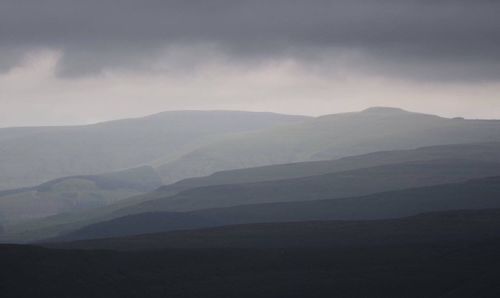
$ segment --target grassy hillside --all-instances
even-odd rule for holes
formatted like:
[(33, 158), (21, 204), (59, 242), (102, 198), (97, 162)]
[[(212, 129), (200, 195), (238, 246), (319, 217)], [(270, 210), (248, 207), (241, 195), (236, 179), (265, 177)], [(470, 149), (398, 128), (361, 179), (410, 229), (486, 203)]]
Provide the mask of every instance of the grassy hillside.
[(96, 174), (145, 165), (155, 165), (170, 161), (210, 140), (229, 134), (263, 129), (303, 121), (307, 117), (265, 113), (209, 111), (181, 111), (179, 112), (166, 112), (142, 118), (121, 120), (83, 126), (19, 128), (8, 128), (0, 129), (0, 190), (36, 185), (49, 180), (67, 176)]
[(328, 115), (308, 120), (304, 122), (257, 132), (238, 134), (198, 148), (160, 167), (159, 171), (166, 183), (194, 176), (205, 176), (218, 171), (267, 165), (330, 159), (363, 154), (378, 151), (411, 149), (428, 146), (500, 141), (500, 121), (450, 119), (429, 115), (407, 112), (399, 109), (385, 108), (372, 108), (362, 112)]
[(161, 185), (161, 180), (152, 167), (142, 167), (123, 171), (91, 176), (76, 176), (57, 179), (34, 187), (0, 192), (0, 218), (3, 224), (12, 224), (64, 213), (73, 213), (96, 208), (112, 204), (131, 196), (150, 191)]
[(458, 144), (451, 145), (433, 146), (409, 150), (396, 150), (376, 152), (361, 155), (342, 158), (338, 159), (282, 164), (223, 171), (212, 174), (208, 176), (185, 179), (175, 183), (165, 186), (158, 190), (158, 195), (163, 192), (163, 196), (172, 193), (203, 186), (257, 182), (266, 181), (288, 179), (326, 174), (357, 169), (404, 162), (444, 159), (461, 159), (500, 163), (500, 142), (488, 143)]

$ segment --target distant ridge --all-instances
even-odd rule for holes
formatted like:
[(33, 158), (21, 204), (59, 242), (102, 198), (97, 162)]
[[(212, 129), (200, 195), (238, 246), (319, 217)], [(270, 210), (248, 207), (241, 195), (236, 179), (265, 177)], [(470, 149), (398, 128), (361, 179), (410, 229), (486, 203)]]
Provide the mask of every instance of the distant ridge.
[(88, 125), (40, 127), (6, 128), (0, 129), (0, 190), (28, 187), (62, 177), (80, 175), (91, 175), (148, 165), (152, 166), (170, 161), (203, 145), (226, 135), (265, 129), (304, 121), (310, 117), (258, 112), (208, 111), (171, 111), (143, 117), (117, 120)]
[(455, 120), (428, 114), (416, 113), (390, 107), (373, 107), (360, 112), (354, 112), (326, 115), (298, 123), (268, 129), (257, 132), (238, 134), (203, 145), (176, 159), (157, 167), (166, 185), (185, 178), (209, 175), (220, 171), (297, 162), (333, 159), (364, 154), (379, 151), (401, 150), (440, 145), (494, 142), (500, 142), (500, 121), (486, 120)]
[(155, 167), (166, 185), (186, 178), (205, 176), (219, 171), (288, 163), (332, 159), (369, 153), (377, 151), (411, 149), (429, 146), (500, 141), (500, 121), (486, 120), (456, 120), (420, 113), (415, 113), (392, 107), (372, 107), (360, 112), (343, 113), (314, 117), (285, 115), (265, 112), (222, 111), (168, 111), (140, 118), (126, 119), (81, 126), (10, 128), (0, 129), (0, 165), (0, 190), (34, 186), (49, 180), (73, 175), (90, 175), (146, 165)]
[(392, 107), (374, 106), (376, 107), (371, 107), (361, 111), (361, 113), (372, 113), (387, 114), (406, 113), (413, 113), (400, 108)]

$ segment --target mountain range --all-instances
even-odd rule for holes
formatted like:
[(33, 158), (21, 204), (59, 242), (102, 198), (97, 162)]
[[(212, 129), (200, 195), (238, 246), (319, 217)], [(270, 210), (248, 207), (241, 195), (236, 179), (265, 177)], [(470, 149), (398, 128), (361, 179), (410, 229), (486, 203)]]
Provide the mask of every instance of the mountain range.
[(12, 241), (30, 241), (53, 237), (71, 232), (90, 225), (133, 214), (167, 211), (172, 212), (262, 203), (330, 199), (366, 195), (379, 192), (457, 182), (461, 182), (472, 179), (500, 175), (500, 143), (481, 143), (479, 144), (451, 145), (428, 147), (412, 150), (386, 151), (328, 161), (305, 162), (228, 171), (221, 172), (205, 177), (187, 179), (170, 185), (161, 187), (150, 193), (120, 200), (112, 204), (80, 212), (63, 213), (37, 220), (16, 224), (5, 224), (3, 238)]
[(379, 107), (358, 112), (328, 115), (285, 126), (277, 127), (255, 132), (236, 134), (199, 147), (178, 158), (158, 167), (158, 171), (167, 183), (195, 176), (204, 176), (223, 170), (253, 167), (274, 164), (283, 164), (304, 161), (327, 160), (379, 151), (411, 149), (428, 146), (475, 143), (500, 141), (500, 120), (479, 120), (451, 119), (430, 115), (408, 112), (400, 109)]
[(61, 177), (79, 175), (91, 175), (147, 165), (154, 166), (166, 185), (187, 178), (207, 175), (224, 170), (297, 162), (334, 159), (378, 151), (409, 149), (435, 145), (460, 144), (500, 141), (500, 121), (486, 120), (451, 119), (430, 115), (408, 112), (400, 109), (380, 107), (358, 112), (328, 115), (314, 118), (310, 117), (262, 113), (222, 111), (192, 111), (166, 112), (142, 118), (113, 121), (83, 126), (57, 127), (9, 128), (0, 129), (0, 162), (2, 166), (0, 173), (0, 190), (28, 187)]
[(110, 220), (96, 223), (52, 240), (61, 241), (84, 239), (111, 238), (168, 231), (240, 224), (323, 220), (366, 220), (399, 218), (429, 212), (453, 210), (469, 210), (492, 209), (500, 208), (500, 177), (490, 177), (458, 183), (445, 184), (394, 191), (382, 192), (364, 196), (321, 200), (242, 205), (223, 208), (205, 209), (187, 212), (151, 212), (128, 215)]
[(374, 293), (382, 297), (495, 297), (500, 295), (497, 279), (500, 259), (500, 120), (451, 119), (379, 106), (359, 112), (312, 117), (229, 111), (187, 111), (162, 113), (142, 118), (122, 120), (83, 126), (0, 129), (0, 243), (0, 278), (0, 292), (8, 297), (368, 297)]
[(425, 213), (394, 219), (362, 220), (326, 220), (287, 222), (243, 224), (200, 229), (195, 229), (136, 235), (136, 236), (49, 243), (42, 244), (46, 247), (72, 249), (100, 249), (124, 251), (139, 250), (185, 249), (230, 248), (248, 249), (263, 248), (284, 248), (329, 247), (367, 245), (383, 245), (428, 243), (497, 240), (499, 236), (498, 231), (500, 227), (500, 209), (492, 208), (488, 210), (460, 210)]

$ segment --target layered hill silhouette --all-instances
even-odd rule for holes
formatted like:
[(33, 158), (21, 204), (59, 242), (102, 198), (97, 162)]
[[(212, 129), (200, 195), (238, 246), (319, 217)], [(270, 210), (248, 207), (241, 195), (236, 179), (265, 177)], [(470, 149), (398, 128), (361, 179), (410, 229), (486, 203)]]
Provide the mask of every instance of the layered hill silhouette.
[(357, 196), (380, 192), (453, 182), (463, 181), (474, 178), (500, 175), (500, 164), (490, 162), (448, 159), (420, 161), (385, 165), (327, 174), (280, 180), (238, 184), (227, 184), (201, 187), (185, 190), (175, 195), (151, 200), (119, 210), (117, 213), (122, 214), (156, 211), (182, 211), (260, 203), (314, 200)]
[(126, 216), (88, 226), (58, 238), (60, 240), (69, 240), (117, 237), (162, 232), (166, 231), (251, 223), (294, 222), (328, 220), (368, 220), (398, 218), (429, 212), (469, 209), (470, 210), (493, 209), (500, 208), (500, 177), (492, 177), (464, 182), (379, 193), (365, 196), (324, 200), (260, 204), (211, 209), (180, 213), (166, 212), (153, 212)]
[[(145, 141), (123, 146), (110, 154), (130, 150), (139, 155), (142, 150), (157, 150), (164, 153), (153, 161), (165, 182), (228, 168), (224, 166), (219, 167), (218, 159), (238, 160), (239, 164), (229, 168), (305, 160), (312, 161), (218, 172), (210, 176), (183, 180), (148, 194), (121, 200), (140, 192), (124, 192), (115, 197), (109, 195), (105, 205), (95, 204), (95, 198), (90, 198), (84, 208), (67, 209), (45, 212), (50, 206), (46, 204), (38, 211), (45, 216), (54, 215), (44, 219), (19, 224), (4, 224), (11, 220), (4, 215), (2, 219), (4, 231), (0, 238), (15, 241), (28, 241), (67, 233), (91, 224), (137, 213), (165, 211), (181, 211), (281, 201), (328, 199), (364, 195), (377, 192), (446, 183), (497, 175), (495, 163), (500, 161), (498, 121), (451, 119), (387, 108), (373, 108), (357, 113), (348, 113), (312, 118), (287, 116), (262, 113), (214, 112), (170, 112), (140, 119), (125, 120), (82, 127), (92, 133), (77, 133), (73, 136), (100, 135), (112, 143), (116, 131), (127, 132), (123, 138), (132, 142), (131, 135), (136, 131), (144, 138), (154, 137), (149, 131), (168, 133), (178, 132), (185, 137), (181, 143), (186, 145), (171, 158), (164, 157), (171, 153)], [(460, 178), (462, 171), (450, 165), (448, 172), (412, 175), (409, 167), (407, 173), (402, 175), (388, 167), (386, 174), (379, 167), (387, 167), (399, 163), (423, 163), (416, 171), (435, 171), (438, 159), (442, 164), (446, 158), (450, 163), (460, 160), (468, 172)], [(18, 136), (25, 139), (57, 128), (28, 128), (0, 130), (1, 140), (19, 140)], [(79, 193), (87, 184), (81, 180), (63, 179), (66, 194)], [(202, 154), (209, 167), (195, 162), (196, 172), (183, 172), (192, 166), (189, 156), (196, 156), (200, 152), (211, 152)], [(329, 158), (371, 151), (376, 149), (391, 150), (326, 161), (314, 161), (319, 158)], [(176, 138), (154, 135), (160, 141), (177, 147)], [(32, 203), (33, 191), (23, 191), (22, 196)], [(428, 144), (450, 144), (409, 150)], [(95, 146), (87, 152), (103, 157), (94, 151), (102, 146)], [(165, 170), (176, 172), (177, 178), (169, 177)], [(484, 166), (479, 164), (468, 166), (467, 162), (485, 162)], [(107, 161), (99, 164), (109, 169), (111, 164)], [(58, 162), (66, 160), (62, 152), (58, 157)], [(63, 128), (64, 134), (77, 128)], [(191, 142), (187, 135), (201, 141)], [(12, 203), (10, 195), (3, 204)], [(16, 198), (13, 207), (23, 201)], [(233, 121), (241, 123), (231, 128)], [(239, 129), (253, 132), (234, 132)], [(477, 140), (484, 143), (469, 143)], [(173, 123), (184, 123), (177, 127)], [(171, 124), (167, 129), (165, 123)]]
[[(67, 295), (76, 291), (80, 294), (103, 293), (111, 297), (124, 295), (130, 291), (153, 297), (182, 293), (182, 297), (197, 297), (201, 291), (209, 297), (238, 295), (244, 297), (274, 297), (278, 296), (295, 297), (313, 296), (318, 297), (344, 296), (351, 297), (369, 297), (374, 293), (387, 297), (495, 297), (500, 291), (497, 281), (500, 262), (500, 241), (498, 231), (500, 227), (499, 209), (486, 210), (462, 210), (428, 213), (405, 218), (361, 221), (316, 221), (238, 225), (214, 228), (142, 235), (132, 237), (45, 244), (49, 248), (0, 246), (2, 271), (8, 280), (18, 280), (21, 273), (35, 281), (29, 288), (22, 288), (14, 282), (7, 283), (9, 290), (29, 293), (35, 287), (39, 293), (49, 293), (53, 296)], [(51, 278), (64, 267), (65, 290), (61, 293), (45, 284), (43, 278)], [(40, 258), (47, 262), (22, 261)], [(98, 282), (105, 277), (110, 281), (104, 283)], [(36, 269), (26, 271), (28, 265)]]
[(28, 187), (66, 176), (98, 174), (146, 165), (158, 165), (175, 159), (205, 143), (227, 134), (257, 130), (304, 121), (308, 117), (283, 115), (270, 113), (261, 113), (222, 111), (179, 111), (175, 112), (165, 112), (142, 118), (120, 120), (82, 126), (7, 128), (0, 129), (0, 190)]
[(485, 143), (479, 144), (452, 145), (429, 147), (413, 150), (387, 151), (329, 161), (307, 162), (228, 171), (217, 173), (211, 176), (189, 179), (161, 188), (149, 194), (131, 198), (99, 209), (60, 215), (20, 225), (5, 227), (4, 236), (14, 241), (27, 241), (58, 236), (62, 233), (67, 233), (91, 224), (137, 213), (211, 208), (234, 205), (293, 200), (340, 198), (350, 196), (357, 196), (377, 192), (443, 183), (464, 181), (469, 179), (499, 175), (497, 162), (500, 161), (500, 143)]
[(390, 108), (371, 108), (361, 112), (328, 115), (317, 118), (266, 113), (185, 111), (162, 113), (142, 118), (115, 121), (85, 126), (0, 129), (0, 242), (31, 243), (35, 245), (0, 244), (0, 294), (7, 297), (368, 297), (375, 295), (382, 297), (496, 297), (500, 295), (498, 280), (500, 268), (500, 121), (451, 119)]
[(379, 245), (436, 242), (494, 240), (500, 239), (500, 208), (489, 210), (460, 210), (441, 212), (426, 213), (408, 217), (393, 219), (345, 221), (310, 221), (263, 223), (237, 225), (161, 233), (145, 234), (128, 237), (84, 240), (79, 241), (44, 244), (48, 247), (79, 249), (143, 250), (180, 249), (235, 248), (293, 248), (353, 246), (358, 245)]

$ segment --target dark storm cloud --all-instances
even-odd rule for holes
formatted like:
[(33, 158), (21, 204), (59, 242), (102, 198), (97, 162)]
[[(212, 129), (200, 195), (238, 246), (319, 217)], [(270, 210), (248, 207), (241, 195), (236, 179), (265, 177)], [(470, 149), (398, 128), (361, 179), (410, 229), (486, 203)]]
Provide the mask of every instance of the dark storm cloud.
[[(44, 47), (62, 49), (64, 54), (60, 72), (67, 74), (91, 73), (105, 67), (149, 68), (164, 46), (212, 44), (216, 46), (229, 56), (239, 59), (274, 59), (287, 55), (304, 59), (324, 58), (339, 52), (352, 51), (367, 57), (366, 66), (389, 73), (421, 77), (434, 77), (444, 79), (500, 79), (500, 1), (478, 0), (474, 1), (458, 0), (349, 0), (337, 1), (315, 0), (290, 1), (280, 0), (141, 0), (90, 0), (82, 1), (60, 0), (0, 0), (0, 53), (10, 53), (33, 47)], [(13, 65), (2, 61), (13, 61), (14, 56), (0, 59), (0, 67)]]

